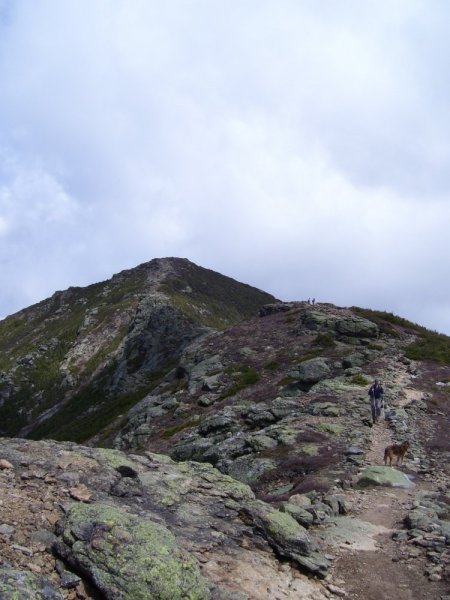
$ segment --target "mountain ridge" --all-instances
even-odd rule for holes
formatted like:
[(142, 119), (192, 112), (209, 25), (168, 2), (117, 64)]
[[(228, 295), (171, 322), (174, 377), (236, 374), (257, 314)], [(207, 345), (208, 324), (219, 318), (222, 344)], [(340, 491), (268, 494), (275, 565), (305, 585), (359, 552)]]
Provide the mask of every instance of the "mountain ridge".
[[(31, 430), (16, 428), (14, 435), (42, 438), (59, 437), (61, 441), (0, 437), (0, 503), (4, 522), (0, 526), (0, 595), (8, 600), (20, 589), (28, 599), (45, 592), (45, 600), (114, 599), (272, 600), (276, 598), (320, 600), (337, 596), (361, 600), (445, 600), (446, 582), (450, 581), (449, 440), (450, 339), (392, 314), (356, 307), (339, 307), (329, 303), (285, 302), (179, 258), (153, 260), (87, 288), (70, 288), (9, 319), (0, 333), (0, 412), (2, 428), (10, 413), (25, 411)], [(375, 376), (384, 382), (386, 405), (382, 420), (373, 425), (367, 391)], [(383, 466), (383, 447), (407, 439), (411, 444), (403, 465)], [(38, 422), (43, 410), (55, 412)], [(57, 377), (69, 378), (62, 388)]]
[[(92, 399), (111, 388), (116, 396), (123, 396), (123, 404), (134, 402), (125, 396), (152, 383), (151, 379), (173, 362), (183, 346), (212, 326), (223, 328), (252, 313), (261, 303), (275, 299), (271, 295), (181, 259), (157, 259), (122, 272), (105, 281), (82, 288), (70, 288), (63, 292), (56, 292), (50, 298), (8, 317), (0, 323), (0, 413), (3, 434), (31, 433), (34, 422), (39, 428), (39, 418), (59, 410), (56, 405), (71, 400), (77, 388), (83, 387)], [(78, 397), (78, 404), (89, 405), (90, 401)], [(227, 289), (234, 295), (227, 300)]]

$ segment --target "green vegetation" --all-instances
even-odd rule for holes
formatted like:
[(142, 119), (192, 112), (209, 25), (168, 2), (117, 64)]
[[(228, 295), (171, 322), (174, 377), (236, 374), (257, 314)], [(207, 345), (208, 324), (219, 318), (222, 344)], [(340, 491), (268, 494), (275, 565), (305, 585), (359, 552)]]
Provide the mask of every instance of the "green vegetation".
[(370, 320), (374, 321), (379, 327), (381, 332), (396, 337), (399, 335), (394, 326), (398, 326), (405, 329), (411, 333), (418, 335), (418, 339), (408, 346), (405, 351), (405, 356), (410, 359), (417, 360), (429, 360), (444, 364), (450, 364), (450, 337), (430, 330), (424, 327), (405, 319), (391, 313), (355, 307), (352, 307), (354, 311)]
[(210, 270), (195, 266), (189, 263), (181, 263), (178, 267), (180, 271), (175, 277), (167, 279), (161, 286), (161, 291), (168, 295), (174, 306), (183, 312), (192, 322), (222, 330), (246, 318), (256, 316), (259, 308), (264, 304), (271, 303), (276, 300), (273, 296)]
[(351, 380), (351, 383), (356, 384), (354, 385), (364, 386), (368, 385), (370, 382), (366, 377), (361, 374), (356, 374), (358, 375), (354, 375)]
[(319, 423), (318, 428), (320, 431), (333, 434), (339, 434), (343, 432), (344, 430), (344, 426), (340, 424), (334, 423)]
[(225, 398), (234, 395), (241, 390), (248, 386), (256, 383), (260, 380), (260, 376), (254, 367), (247, 365), (233, 365), (227, 368), (227, 372), (231, 373), (234, 382), (230, 388), (223, 393), (222, 398)]
[(313, 341), (313, 345), (315, 345), (325, 347), (333, 347), (337, 344), (333, 335), (329, 333), (319, 333)]
[(405, 350), (405, 356), (410, 359), (417, 360), (428, 360), (437, 362), (443, 364), (450, 364), (450, 337), (448, 336), (427, 330), (424, 330), (416, 341), (409, 345)]
[(188, 420), (168, 428), (163, 431), (162, 436), (164, 439), (168, 439), (177, 433), (191, 427), (198, 425), (198, 419), (192, 418)]
[(83, 388), (74, 396), (54, 415), (33, 429), (28, 437), (35, 439), (51, 438), (58, 440), (68, 440), (82, 443), (91, 438), (121, 415), (125, 413), (160, 383), (167, 371), (154, 373), (150, 375), (146, 384), (128, 392), (106, 396), (105, 390), (108, 389), (109, 374), (115, 369), (112, 364), (109, 369), (92, 383)]
[(288, 375), (284, 377), (277, 382), (277, 385), (282, 386), (286, 386), (291, 384), (297, 381), (297, 380), (295, 377)]
[(419, 325), (396, 315), (391, 312), (380, 311), (357, 307), (352, 307), (353, 311), (367, 319), (377, 324), (380, 330), (380, 333), (388, 335), (392, 337), (398, 337), (399, 333), (395, 327), (396, 326), (415, 332), (420, 332), (426, 329)]
[(265, 370), (274, 371), (278, 369), (279, 369), (280, 365), (278, 361), (272, 360), (265, 364), (263, 367)]
[(371, 350), (381, 351), (385, 349), (384, 348), (383, 345), (376, 343), (369, 343), (367, 346), (368, 349)]

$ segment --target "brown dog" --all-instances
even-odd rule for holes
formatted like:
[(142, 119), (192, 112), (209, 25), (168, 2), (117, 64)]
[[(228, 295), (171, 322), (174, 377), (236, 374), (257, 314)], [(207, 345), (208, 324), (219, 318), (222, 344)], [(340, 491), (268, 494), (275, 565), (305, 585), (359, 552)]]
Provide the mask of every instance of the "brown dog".
[(385, 448), (384, 455), (384, 464), (386, 465), (389, 458), (389, 465), (392, 466), (392, 460), (396, 455), (397, 459), (397, 466), (400, 462), (404, 463), (403, 462), (404, 457), (409, 448), (409, 441), (405, 441), (400, 445), (394, 444), (389, 446)]

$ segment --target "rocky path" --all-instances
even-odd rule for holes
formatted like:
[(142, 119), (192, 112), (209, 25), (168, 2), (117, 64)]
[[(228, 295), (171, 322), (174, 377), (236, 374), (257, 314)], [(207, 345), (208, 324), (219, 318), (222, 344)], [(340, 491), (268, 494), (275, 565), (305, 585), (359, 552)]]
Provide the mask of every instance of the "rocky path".
[[(415, 487), (407, 489), (379, 487), (362, 489), (353, 488), (345, 492), (345, 500), (350, 508), (346, 534), (332, 538), (329, 550), (336, 557), (330, 576), (330, 589), (334, 595), (354, 600), (448, 600), (450, 592), (442, 580), (434, 581), (430, 580), (429, 564), (424, 550), (413, 545), (398, 533), (402, 529), (405, 516), (417, 497), (433, 489), (433, 480), (422, 481), (419, 476), (414, 476)], [(384, 447), (398, 441), (387, 421), (382, 420), (371, 429), (370, 447), (365, 457), (365, 466), (383, 465)], [(420, 391), (407, 388), (410, 379), (404, 372), (400, 372), (395, 383), (400, 391), (390, 403), (392, 407), (402, 408), (422, 396)], [(399, 469), (408, 472), (408, 458)]]

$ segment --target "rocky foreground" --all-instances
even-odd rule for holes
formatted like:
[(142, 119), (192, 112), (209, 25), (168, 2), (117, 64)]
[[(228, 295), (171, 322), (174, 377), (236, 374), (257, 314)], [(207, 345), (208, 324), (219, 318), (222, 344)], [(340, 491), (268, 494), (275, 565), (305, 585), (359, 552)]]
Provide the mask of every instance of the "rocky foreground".
[(1, 504), (0, 545), (1, 551), (0, 598), (13, 598), (19, 589), (23, 598), (92, 598), (96, 597), (137, 599), (158, 598), (172, 600), (184, 598), (197, 599), (293, 598), (304, 597), (318, 600), (324, 597), (321, 588), (302, 574), (305, 570), (324, 577), (330, 562), (319, 550), (317, 542), (292, 516), (256, 499), (249, 487), (221, 473), (209, 465), (191, 462), (177, 464), (166, 456), (151, 454), (127, 456), (119, 451), (89, 448), (63, 443), (1, 439), (0, 443), (1, 469)]
[[(269, 304), (253, 311), (265, 294), (177, 260), (153, 262), (90, 288), (69, 290), (4, 321), (0, 339), (0, 407), (2, 415), (0, 447), (0, 600), (139, 600), (162, 599), (263, 600), (345, 598), (352, 600), (449, 600), (450, 492), (449, 480), (450, 340), (388, 313), (302, 302)], [(367, 390), (374, 376), (382, 379), (388, 405), (381, 421), (372, 427)], [(410, 445), (404, 464), (383, 465), (384, 447), (407, 439)], [(73, 441), (33, 441), (13, 436), (27, 435)], [(226, 315), (230, 326), (218, 330)], [(20, 430), (17, 417), (28, 425)], [(54, 340), (53, 351), (44, 340)]]
[[(358, 471), (353, 480), (326, 493), (294, 494), (277, 508), (256, 498), (251, 488), (205, 463), (172, 461), (169, 457), (149, 452), (128, 455), (120, 451), (85, 447), (65, 442), (40, 442), (5, 438), (0, 440), (0, 597), (5, 600), (145, 599), (189, 599), (248, 600), (349, 598), (375, 600), (379, 598), (446, 600), (450, 573), (450, 537), (448, 473), (436, 463), (418, 469), (411, 454), (404, 469), (379, 466), (383, 446), (392, 440), (394, 418), (372, 428), (369, 450), (361, 456)], [(412, 434), (416, 425), (411, 417), (408, 426)], [(409, 397), (403, 402), (408, 409)]]

